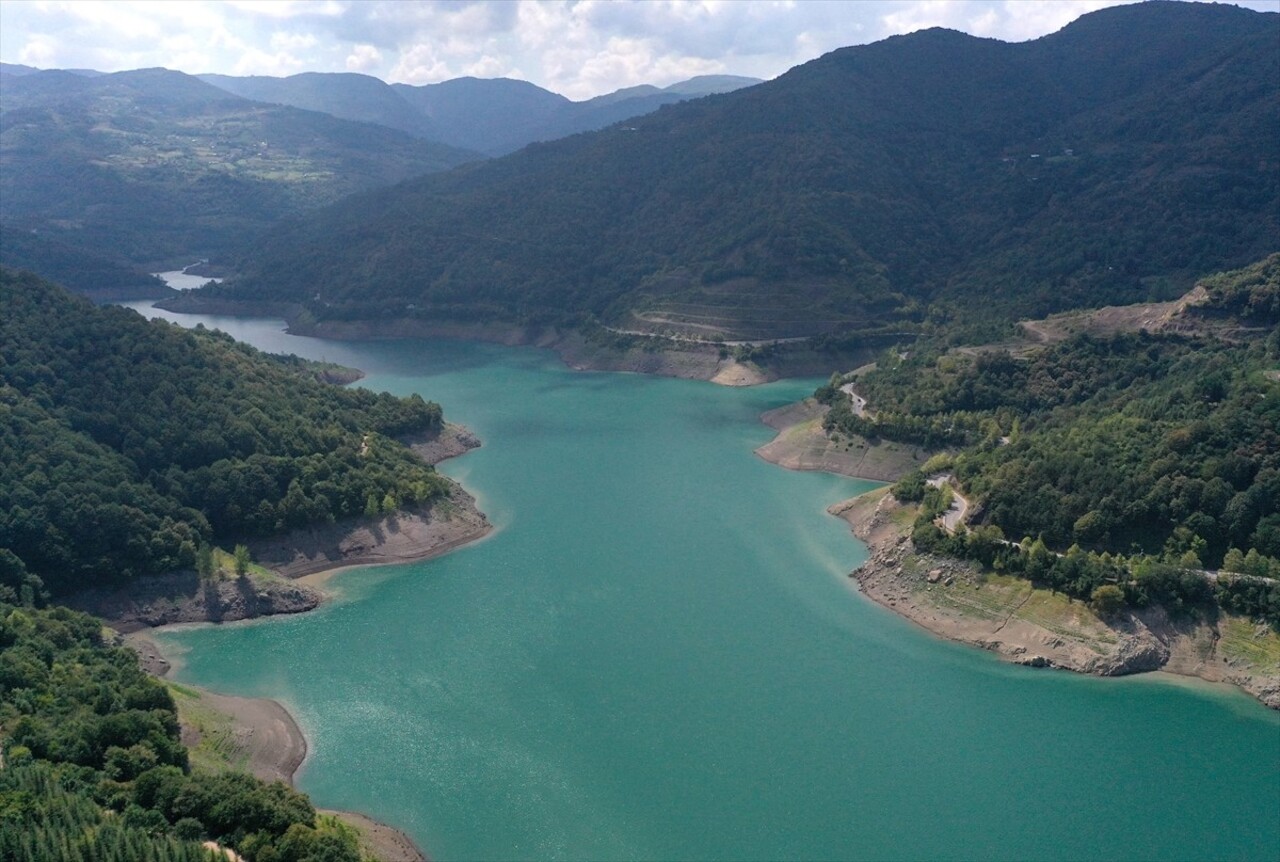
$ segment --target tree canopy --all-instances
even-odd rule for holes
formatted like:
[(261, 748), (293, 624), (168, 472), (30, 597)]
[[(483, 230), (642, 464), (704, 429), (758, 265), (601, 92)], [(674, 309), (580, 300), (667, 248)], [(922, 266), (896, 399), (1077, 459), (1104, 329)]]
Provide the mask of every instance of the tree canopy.
[(429, 502), (447, 491), (447, 482), (394, 438), (440, 427), (441, 407), (416, 395), (403, 398), (319, 382), (324, 373), (295, 357), (270, 356), (214, 331), (187, 330), (116, 307), (98, 307), (30, 274), (0, 269), (0, 500), (0, 548), (8, 548), (19, 563), (6, 567), (0, 558), (0, 583), (17, 590), (28, 574), (38, 575), (56, 593), (194, 565), (196, 548), (208, 540), (231, 541), (362, 514), (369, 498), (399, 506)]
[(565, 321), (589, 315), (626, 329), (675, 330), (704, 337), (768, 338), (856, 330), (887, 323), (924, 329), (957, 320), (989, 333), (1017, 319), (1070, 308), (1174, 298), (1202, 273), (1246, 264), (1269, 252), (1280, 229), (1280, 165), (1271, 146), (1280, 134), (1277, 16), (1210, 4), (1152, 3), (1101, 10), (1041, 39), (1013, 45), (935, 29), (835, 51), (755, 87), (674, 106), (599, 132), (528, 147), (513, 155), (358, 196), (270, 232), (240, 263), (241, 277), (215, 289), (216, 296), (297, 302), (315, 319), (434, 317)]

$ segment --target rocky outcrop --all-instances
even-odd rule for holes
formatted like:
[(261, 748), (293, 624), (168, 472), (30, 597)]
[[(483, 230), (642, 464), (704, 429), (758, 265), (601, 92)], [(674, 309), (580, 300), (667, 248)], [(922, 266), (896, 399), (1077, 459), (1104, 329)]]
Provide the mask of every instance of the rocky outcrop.
[(182, 571), (145, 579), (114, 590), (95, 589), (82, 592), (66, 600), (71, 607), (97, 615), (118, 632), (127, 632), (176, 623), (203, 622), (222, 622), (308, 611), (318, 606), (322, 600), (321, 592), (306, 586), (281, 580), (257, 578), (233, 578), (216, 581), (201, 581), (194, 571)]
[[(918, 553), (908, 536), (911, 520), (885, 488), (831, 507), (830, 512), (849, 521), (854, 533), (868, 545), (869, 560), (850, 575), (862, 593), (941, 637), (986, 649), (1011, 662), (1031, 667), (1057, 668), (1103, 676), (1119, 676), (1161, 670), (1239, 686), (1273, 709), (1280, 709), (1280, 670), (1271, 663), (1257, 664), (1247, 656), (1261, 644), (1275, 644), (1275, 633), (1240, 619), (1189, 617), (1171, 619), (1162, 608), (1148, 608), (1102, 620), (1085, 604), (1014, 579), (982, 573), (973, 563)], [(1246, 651), (1222, 648), (1224, 627), (1245, 628)]]
[(408, 436), (401, 439), (414, 453), (428, 464), (435, 465), (445, 460), (462, 455), (482, 445), (480, 439), (466, 427), (446, 422), (440, 429), (427, 433)]
[(482, 537), (492, 529), (485, 515), (476, 508), (474, 498), (454, 483), (448, 497), (424, 507), (401, 510), (380, 519), (357, 519), (300, 529), (283, 536), (253, 542), (250, 547), (256, 561), (284, 577), (293, 578), (348, 566), (402, 563), (433, 558)]

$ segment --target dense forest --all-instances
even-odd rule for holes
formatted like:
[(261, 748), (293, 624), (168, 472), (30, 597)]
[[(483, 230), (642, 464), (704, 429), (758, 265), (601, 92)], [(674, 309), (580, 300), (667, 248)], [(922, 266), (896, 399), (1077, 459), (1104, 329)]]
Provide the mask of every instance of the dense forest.
[(169, 690), (141, 670), (134, 652), (105, 644), (99, 620), (63, 608), (37, 609), (0, 602), (0, 728), (3, 732), (3, 766), (0, 770), (0, 859), (24, 862), (213, 862), (227, 858), (202, 848), (201, 842), (211, 840), (258, 862), (357, 862), (359, 855), (353, 834), (319, 819), (308, 798), (279, 782), (267, 784), (241, 772), (205, 773), (192, 770), (180, 739), (177, 714)]
[(441, 408), (415, 395), (405, 398), (318, 382), (324, 372), (297, 358), (266, 355), (217, 332), (184, 329), (117, 307), (98, 307), (30, 274), (0, 269), (0, 492), (0, 587), (12, 601), (25, 585), (39, 592), (38, 578), (55, 594), (193, 565), (202, 543), (273, 534), (306, 524), (388, 511), (433, 500), (447, 491), (447, 482), (394, 438), (440, 427)]
[[(1106, 581), (1125, 581), (1132, 567), (1119, 558), (1145, 561), (1137, 569), (1178, 578), (1177, 571), (1221, 568), (1242, 575), (1280, 578), (1280, 297), (1280, 254), (1252, 266), (1205, 280), (1206, 303), (1184, 311), (1184, 331), (1081, 334), (1020, 357), (1004, 349), (965, 354), (922, 343), (905, 356), (893, 351), (855, 383), (872, 412), (857, 416), (835, 379), (817, 395), (833, 406), (824, 420), (829, 433), (877, 437), (959, 449), (945, 464), (976, 507), (971, 534), (950, 542), (926, 524), (917, 542), (1022, 571), (1027, 559), (1002, 543), (1007, 539), (1036, 549), (1037, 578), (1086, 598)], [(1256, 600), (1240, 598), (1259, 584), (1223, 578), (1221, 600), (1280, 618), (1280, 589), (1267, 587)], [(895, 491), (901, 498), (940, 502), (919, 473), (905, 478)], [(1203, 577), (1185, 581), (1186, 590), (1203, 592)], [(1159, 590), (1176, 598), (1183, 587)]]
[(100, 300), (132, 298), (161, 298), (175, 294), (161, 279), (124, 260), (46, 238), (37, 231), (20, 229), (0, 222), (0, 266), (41, 273), (45, 277), (75, 292)]
[(1241, 266), (1269, 252), (1280, 227), (1280, 166), (1272, 144), (1280, 135), (1278, 16), (1225, 5), (1154, 2), (1086, 14), (1058, 33), (1014, 45), (935, 29), (833, 52), (756, 87), (673, 106), (608, 130), (529, 147), (513, 155), (358, 196), (273, 231), (240, 262), (241, 276), (214, 292), (244, 300), (292, 300), (317, 319), (443, 316), (565, 321), (585, 314), (625, 328), (729, 338), (801, 336), (891, 324), (927, 333), (964, 322), (969, 338), (1005, 331), (1012, 320), (1070, 308), (1173, 298), (1202, 273)]

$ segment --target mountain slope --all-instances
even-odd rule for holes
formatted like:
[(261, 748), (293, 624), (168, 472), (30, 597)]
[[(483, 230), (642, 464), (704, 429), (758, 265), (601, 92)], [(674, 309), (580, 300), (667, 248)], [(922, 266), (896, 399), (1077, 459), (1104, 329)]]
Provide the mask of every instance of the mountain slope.
[(505, 155), (535, 141), (552, 140), (572, 134), (599, 129), (618, 121), (652, 112), (665, 105), (757, 84), (759, 79), (727, 75), (700, 76), (662, 88), (643, 84), (577, 103), (528, 82), (506, 78), (484, 79), (465, 77), (427, 85), (387, 84), (371, 76), (337, 73), (306, 73), (288, 77), (201, 75), (200, 80), (246, 99), (324, 112), (343, 119), (375, 123), (423, 138), (490, 155)]
[(335, 201), (343, 195), (457, 165), (472, 156), (441, 145), (431, 145), (384, 127), (341, 120), (319, 113), (246, 101), (182, 73), (153, 69), (91, 77), (55, 71), (3, 77), (0, 92), (0, 217), (23, 230), (37, 229), (52, 240), (146, 264), (216, 256), (247, 242), (280, 218)]
[(173, 296), (174, 292), (159, 278), (108, 254), (100, 254), (48, 239), (37, 232), (17, 229), (0, 222), (0, 265), (40, 273), (73, 291), (101, 300), (128, 298), (160, 298)]
[(318, 382), (314, 367), (294, 357), (266, 355), (217, 332), (181, 329), (118, 307), (96, 307), (33, 275), (0, 268), (0, 474), (0, 582), (19, 590), (24, 569), (40, 577), (55, 595), (192, 566), (195, 547), (211, 539), (225, 543), (362, 514), (435, 500), (448, 492), (449, 484), (393, 437), (441, 428), (441, 408), (416, 396), (402, 398)]
[(922, 321), (926, 303), (974, 321), (1041, 315), (1056, 309), (1175, 296), (1199, 273), (1239, 265), (1270, 252), (1280, 231), (1280, 163), (1273, 150), (1280, 133), (1280, 16), (1231, 7), (1159, 2), (1094, 12), (1052, 36), (1012, 45), (937, 29), (834, 52), (762, 85), (663, 109), (625, 126), (528, 148), (512, 156), (356, 198), (272, 234), (242, 263), (243, 278), (220, 291), (233, 297), (304, 301), (315, 318), (433, 315), (522, 317), (590, 313), (626, 328), (757, 338), (807, 335), (889, 321)]
[(544, 118), (574, 104), (566, 98), (525, 81), (501, 78), (487, 79), (465, 77), (423, 86), (391, 85), (394, 91), (430, 119), (445, 143), (493, 155), (510, 152), (523, 146), (533, 139), (531, 129), (543, 122)]
[(724, 75), (693, 78), (662, 89), (646, 85), (628, 88), (577, 103), (526, 82), (507, 79), (462, 78), (418, 87), (396, 84), (392, 88), (428, 115), (435, 124), (439, 139), (455, 146), (477, 150), (493, 156), (506, 155), (534, 142), (553, 140), (586, 131), (594, 131), (620, 121), (648, 114), (665, 105), (757, 84), (759, 79)]
[(307, 110), (323, 112), (344, 119), (378, 124), (426, 139), (438, 139), (438, 130), (430, 118), (381, 80), (369, 76), (349, 73), (304, 73), (283, 78), (260, 76), (239, 77), (211, 74), (197, 76), (200, 80), (244, 98), (259, 102), (286, 105)]

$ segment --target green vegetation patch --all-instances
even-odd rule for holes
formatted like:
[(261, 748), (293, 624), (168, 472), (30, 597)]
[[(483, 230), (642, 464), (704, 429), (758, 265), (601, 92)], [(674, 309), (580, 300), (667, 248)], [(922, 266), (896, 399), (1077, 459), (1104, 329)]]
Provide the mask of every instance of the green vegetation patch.
[(186, 330), (116, 307), (97, 307), (27, 273), (0, 272), (0, 460), (0, 587), (10, 590), (11, 601), (35, 575), (56, 595), (195, 565), (198, 548), (211, 541), (230, 547), (240, 540), (350, 517), (383, 514), (404, 506), (432, 503), (446, 495), (449, 483), (394, 438), (441, 428), (441, 408), (415, 395), (404, 398), (320, 382), (343, 371), (265, 354), (212, 330)]
[(277, 781), (269, 785), (241, 771), (205, 771), (193, 766), (179, 738), (178, 715), (170, 689), (143, 673), (132, 650), (105, 645), (98, 620), (64, 608), (36, 609), (0, 603), (0, 738), (5, 764), (0, 770), (0, 858), (31, 862), (83, 862), (87, 860), (145, 860), (157, 862), (207, 862), (211, 857), (198, 843), (209, 839), (257, 862), (358, 862), (354, 835), (320, 821), (308, 798)]
[(1219, 620), (1218, 626), (1220, 637), (1217, 646), (1219, 654), (1229, 661), (1245, 661), (1259, 672), (1264, 674), (1280, 672), (1280, 634), (1273, 627), (1262, 625), (1251, 619), (1230, 615), (1223, 615)]
[[(1204, 301), (1188, 307), (1167, 332), (1081, 333), (1018, 357), (1000, 349), (960, 352), (922, 342), (909, 354), (890, 352), (855, 382), (870, 409), (859, 414), (835, 377), (815, 395), (832, 406), (824, 421), (829, 433), (959, 446), (961, 451), (904, 477), (893, 489), (897, 498), (922, 503), (912, 537), (923, 551), (964, 557), (1092, 603), (1105, 616), (1127, 605), (1163, 604), (1174, 614), (1217, 606), (1280, 625), (1280, 389), (1267, 373), (1280, 357), (1280, 328), (1245, 324), (1271, 320), (1280, 296), (1280, 254), (1252, 266), (1205, 279)], [(952, 536), (933, 523), (948, 506), (949, 489), (929, 486), (924, 479), (934, 470), (950, 472), (973, 506), (969, 524)], [(1201, 334), (1196, 321), (1217, 318), (1211, 334)], [(1211, 581), (1205, 569), (1222, 569), (1225, 574)]]

